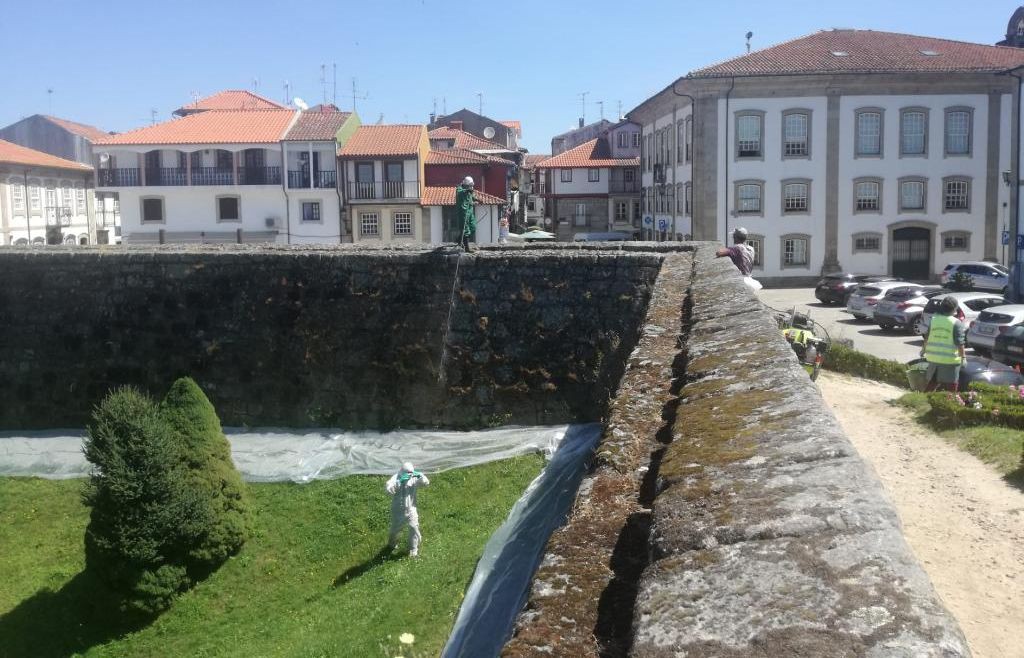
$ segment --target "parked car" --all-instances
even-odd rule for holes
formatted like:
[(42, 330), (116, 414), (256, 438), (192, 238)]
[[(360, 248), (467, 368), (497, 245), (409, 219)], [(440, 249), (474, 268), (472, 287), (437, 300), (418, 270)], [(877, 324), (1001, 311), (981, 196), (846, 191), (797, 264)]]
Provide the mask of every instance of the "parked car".
[(1012, 304), (991, 307), (981, 312), (976, 320), (971, 323), (967, 335), (967, 343), (979, 353), (987, 354), (993, 349), (996, 336), (1007, 332), (1012, 327), (1024, 322), (1024, 304)]
[(968, 323), (976, 320), (982, 311), (994, 306), (1005, 305), (1004, 296), (990, 293), (972, 292), (959, 292), (957, 293), (949, 293), (933, 296), (928, 302), (914, 327), (914, 332), (921, 336), (927, 332), (932, 315), (936, 312), (941, 301), (946, 298), (953, 298), (959, 305), (955, 316), (959, 319)]
[(895, 288), (911, 288), (924, 289), (924, 285), (897, 281), (887, 281), (863, 285), (855, 289), (849, 297), (845, 311), (851, 314), (858, 320), (872, 319), (876, 305), (885, 295), (889, 291)]
[(1009, 271), (1000, 264), (980, 261), (970, 261), (972, 262), (951, 263), (946, 266), (940, 276), (940, 280), (943, 286), (950, 287), (954, 281), (954, 276), (958, 273), (962, 273), (971, 277), (971, 289), (995, 291), (1002, 294), (1006, 294), (1009, 278)]
[[(1006, 364), (998, 361), (977, 356), (968, 355), (965, 364), (961, 367), (958, 381), (960, 391), (966, 390), (970, 383), (983, 383), (995, 385), (1019, 385), (1024, 384), (1024, 376)], [(927, 384), (924, 375), (924, 359), (918, 359), (908, 363), (908, 379), (912, 390), (923, 390)]]
[(896, 281), (901, 280), (892, 276), (843, 273), (827, 274), (815, 286), (815, 297), (821, 302), (827, 304), (838, 303), (844, 305), (848, 304), (848, 299), (853, 290), (862, 284), (886, 281)]
[(992, 358), (1003, 363), (1015, 365), (1024, 365), (1024, 325), (1012, 327), (1005, 332), (996, 336), (992, 352)]
[(873, 320), (884, 331), (890, 331), (899, 326), (909, 331), (914, 331), (915, 326), (930, 298), (945, 292), (941, 286), (927, 286), (921, 287), (904, 286), (890, 289), (881, 300), (876, 304), (873, 315)]

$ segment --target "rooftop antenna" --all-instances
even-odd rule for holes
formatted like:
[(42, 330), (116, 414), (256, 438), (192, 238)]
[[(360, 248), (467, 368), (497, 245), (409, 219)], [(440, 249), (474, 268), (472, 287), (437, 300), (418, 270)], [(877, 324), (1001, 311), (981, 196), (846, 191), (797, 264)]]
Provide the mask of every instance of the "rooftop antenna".
[(586, 96), (591, 92), (581, 92), (579, 95), (581, 102), (581, 120), (584, 126), (586, 123), (585, 118), (585, 114)]
[(602, 100), (598, 100), (600, 101), (596, 101), (596, 103), (599, 107), (600, 114), (600, 118), (603, 122), (604, 118), (604, 101)]
[(751, 50), (751, 44), (750, 42), (753, 35), (753, 31), (748, 31), (745, 36), (746, 36), (746, 52), (749, 54)]
[(283, 84), (284, 92), (284, 104), (287, 105), (291, 102), (291, 92), (289, 80), (285, 80)]
[(320, 66), (320, 81), (322, 89), (322, 101), (325, 105), (327, 103), (326, 82), (326, 64), (322, 63)]
[(437, 111), (437, 98), (433, 96), (432, 103), (432, 112), (436, 117)]
[(150, 112), (151, 116), (151, 125), (155, 125), (157, 117), (158, 112), (156, 108), (151, 108)]
[(197, 105), (200, 97), (200, 92), (197, 90), (192, 90), (189, 94), (192, 100), (193, 105)]
[(46, 92), (48, 96), (48, 113), (52, 115), (52, 97), (54, 90), (53, 88), (47, 88)]
[(383, 124), (384, 120), (384, 114), (380, 113), (377, 121), (377, 125)]
[(333, 83), (332, 100), (332, 104), (337, 105), (337, 67), (336, 62), (332, 62), (332, 73)]
[(353, 113), (357, 112), (356, 111), (356, 100), (365, 100), (369, 98), (369, 94), (359, 95), (357, 89), (357, 80), (354, 76), (351, 80), (351, 87), (352, 109)]
[(259, 79), (254, 77), (252, 80), (252, 84), (253, 90), (254, 93), (258, 92), (259, 84)]
[(478, 92), (476, 95), (478, 96), (478, 114), (482, 116), (483, 116), (483, 96), (482, 92)]
[(446, 97), (442, 97), (442, 115), (447, 115), (446, 102)]

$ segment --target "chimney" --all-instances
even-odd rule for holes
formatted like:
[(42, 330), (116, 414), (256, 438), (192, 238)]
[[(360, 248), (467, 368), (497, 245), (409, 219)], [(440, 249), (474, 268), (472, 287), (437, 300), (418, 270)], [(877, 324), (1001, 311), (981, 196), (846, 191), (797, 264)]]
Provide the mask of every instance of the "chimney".
[(450, 122), (450, 127), (457, 130), (463, 130), (463, 121), (459, 120), (454, 120)]
[(584, 118), (582, 117), (581, 116), (578, 120), (578, 127), (580, 128), (584, 127)]

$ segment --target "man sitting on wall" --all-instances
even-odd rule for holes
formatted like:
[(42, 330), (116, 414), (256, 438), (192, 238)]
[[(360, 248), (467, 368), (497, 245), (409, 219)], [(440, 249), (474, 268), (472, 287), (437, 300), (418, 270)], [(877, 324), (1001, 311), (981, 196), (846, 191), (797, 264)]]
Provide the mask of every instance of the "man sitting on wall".
[(721, 257), (728, 256), (744, 277), (744, 282), (754, 290), (761, 290), (761, 284), (751, 277), (755, 254), (754, 249), (746, 243), (748, 232), (744, 227), (737, 227), (733, 232), (734, 246), (717, 249), (716, 256)]

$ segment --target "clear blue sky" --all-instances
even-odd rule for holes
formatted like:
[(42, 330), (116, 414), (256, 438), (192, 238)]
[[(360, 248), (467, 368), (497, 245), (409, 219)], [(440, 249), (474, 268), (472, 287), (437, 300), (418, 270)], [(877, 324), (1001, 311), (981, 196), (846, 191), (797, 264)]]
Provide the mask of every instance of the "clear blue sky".
[(687, 71), (743, 53), (745, 31), (752, 30), (755, 49), (825, 28), (848, 27), (894, 31), (987, 43), (1001, 39), (1016, 3), (1003, 1), (893, 0), (750, 2), (515, 0), (509, 2), (429, 0), (246, 2), (214, 0), (163, 3), (113, 0), (6, 2), (0, 32), (0, 61), (5, 62), (0, 108), (0, 126), (35, 113), (48, 113), (118, 131), (149, 124), (152, 108), (163, 121), (195, 91), (205, 95), (226, 88), (251, 88), (255, 77), (260, 93), (278, 101), (284, 98), (284, 80), (290, 81), (293, 94), (312, 104), (321, 100), (320, 63), (327, 63), (327, 94), (332, 95), (331, 63), (337, 63), (338, 106), (349, 110), (352, 76), (368, 99), (356, 101), (363, 122), (425, 123), (436, 97), (439, 109), (476, 108), (482, 92), (484, 113), (497, 119), (520, 119), (523, 124), (525, 146), (535, 153), (548, 152), (551, 136), (572, 127), (581, 111), (579, 92), (587, 92), (587, 122), (597, 118), (601, 99), (606, 117), (614, 118), (620, 100), (625, 112)]

